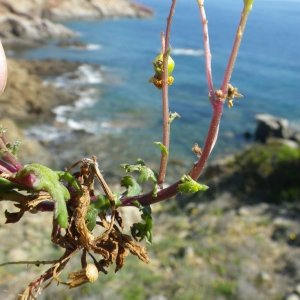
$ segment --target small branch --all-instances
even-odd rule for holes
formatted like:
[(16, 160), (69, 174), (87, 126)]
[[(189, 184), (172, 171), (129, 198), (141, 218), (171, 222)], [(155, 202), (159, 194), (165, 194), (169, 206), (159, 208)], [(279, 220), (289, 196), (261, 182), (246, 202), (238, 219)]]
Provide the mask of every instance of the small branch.
[(220, 121), (221, 119), (223, 108), (224, 103), (221, 101), (217, 100), (216, 104), (214, 106), (214, 110), (207, 136), (202, 152), (202, 153), (198, 161), (188, 174), (195, 180), (197, 180), (201, 174), (202, 171), (205, 165), (214, 146), (217, 139)]
[(205, 12), (203, 2), (204, 4), (204, 0), (197, 0), (200, 12), (200, 16), (202, 23), (203, 32), (204, 46), (205, 55), (206, 71), (207, 80), (209, 95), (210, 96), (212, 105), (215, 103), (215, 95), (214, 91), (212, 75), (211, 62), (211, 58), (212, 58), (211, 54), (209, 41), (208, 26), (208, 20), (207, 20)]
[(163, 57), (163, 61), (162, 84), (162, 100), (163, 122), (163, 144), (168, 152), (162, 152), (161, 159), (160, 168), (158, 176), (158, 184), (160, 188), (162, 188), (166, 173), (168, 160), (168, 156), (170, 140), (170, 132), (169, 115), (168, 92), (168, 66), (169, 48), (169, 44), (170, 32), (172, 20), (175, 10), (176, 0), (172, 0), (172, 4), (170, 10), (169, 15), (167, 19), (166, 33), (165, 40), (163, 34), (161, 34)]
[(255, 0), (248, 1), (250, 0), (246, 1), (243, 2), (251, 2), (251, 5), (246, 3), (245, 3), (238, 28), (237, 30), (235, 39), (230, 57), (228, 63), (224, 76), (224, 78), (222, 84), (221, 89), (224, 95), (226, 95), (228, 87), (235, 63), (236, 59), (242, 39), (246, 24), (248, 17), (249, 14), (252, 8), (252, 4)]
[[(195, 181), (199, 177), (206, 163), (216, 140), (218, 134), (218, 130), (223, 108), (223, 104), (220, 100), (215, 107), (210, 126), (208, 132), (206, 140), (201, 156), (199, 160), (191, 170), (189, 174)], [(149, 205), (166, 200), (178, 194), (178, 190), (177, 189), (178, 185), (182, 183), (181, 179), (170, 186), (162, 190), (157, 193), (157, 197), (153, 197), (151, 191), (150, 193), (134, 197), (125, 197), (121, 199), (122, 206), (126, 206), (131, 205), (132, 201), (137, 200), (140, 204), (144, 206)]]
[(7, 171), (8, 170), (7, 174), (8, 172), (8, 174), (17, 172), (17, 169), (11, 165), (4, 161), (0, 159), (0, 166), (4, 167)]
[(48, 261), (24, 261), (8, 262), (0, 264), (0, 268), (1, 267), (8, 265), (13, 265), (24, 264), (31, 265), (29, 264), (40, 265), (50, 264), (54, 264), (60, 261), (58, 260), (52, 260)]

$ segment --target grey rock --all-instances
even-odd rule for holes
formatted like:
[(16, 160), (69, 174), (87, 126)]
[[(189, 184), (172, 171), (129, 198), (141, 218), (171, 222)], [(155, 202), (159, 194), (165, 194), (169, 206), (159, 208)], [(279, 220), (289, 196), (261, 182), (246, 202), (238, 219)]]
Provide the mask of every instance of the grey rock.
[(287, 146), (292, 149), (297, 149), (299, 146), (299, 144), (295, 141), (291, 139), (276, 138), (270, 137), (272, 138), (267, 138), (266, 143), (270, 145), (275, 145), (273, 144), (279, 145), (283, 145)]
[(167, 298), (165, 296), (161, 295), (154, 295), (149, 298), (147, 299), (150, 300), (167, 300)]
[(255, 140), (261, 142), (265, 143), (269, 137), (281, 138), (285, 139), (289, 139), (291, 135), (292, 131), (289, 125), (289, 123), (287, 119), (277, 117), (267, 114), (258, 114), (254, 117), (258, 123), (258, 125), (255, 134)]
[(76, 33), (73, 31), (60, 24), (56, 24), (48, 20), (37, 17), (31, 18), (27, 18), (23, 16), (11, 14), (6, 14), (4, 15), (0, 15), (0, 36), (3, 44), (31, 46), (38, 45), (44, 42), (45, 40), (53, 38), (67, 38), (76, 36)]
[(296, 131), (294, 132), (293, 132), (290, 138), (292, 140), (298, 143), (300, 143), (300, 131)]
[(300, 295), (300, 283), (298, 283), (295, 288), (295, 292), (299, 295)]
[(285, 298), (285, 300), (300, 300), (300, 297), (295, 293), (294, 293), (287, 295)]

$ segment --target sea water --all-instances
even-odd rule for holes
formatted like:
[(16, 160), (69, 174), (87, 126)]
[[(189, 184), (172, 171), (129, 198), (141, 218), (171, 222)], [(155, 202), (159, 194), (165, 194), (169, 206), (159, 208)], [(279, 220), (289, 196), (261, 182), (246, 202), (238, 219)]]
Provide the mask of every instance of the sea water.
[[(80, 39), (89, 46), (86, 50), (56, 47), (53, 41), (43, 47), (23, 53), (23, 58), (32, 59), (43, 59), (47, 58), (66, 59), (100, 65), (105, 74), (105, 78), (86, 69), (87, 85), (93, 86), (94, 92), (92, 101), (87, 101), (66, 115), (57, 107), (58, 115), (72, 126), (81, 126), (86, 127), (95, 134), (95, 141), (101, 141), (101, 136), (108, 133), (120, 138), (129, 159), (143, 158), (149, 161), (159, 158), (159, 148), (152, 143), (162, 140), (161, 92), (147, 81), (153, 74), (152, 61), (160, 51), (160, 32), (165, 31), (166, 21), (171, 1), (163, 0), (141, 0), (140, 2), (155, 9), (155, 16), (151, 19), (122, 19), (95, 21), (75, 21), (63, 23), (68, 27), (78, 32)], [(300, 124), (300, 0), (256, 0), (248, 21), (240, 50), (231, 80), (232, 85), (236, 86), (244, 97), (235, 102), (233, 108), (224, 107), (218, 141), (212, 153), (214, 157), (233, 153), (243, 148), (245, 132), (255, 133), (255, 123), (254, 116), (258, 113), (266, 113), (286, 118), (294, 124)], [(174, 120), (171, 126), (171, 142), (170, 157), (176, 160), (188, 160), (192, 163), (196, 158), (191, 149), (195, 142), (202, 148), (212, 114), (212, 109), (207, 96), (208, 91), (206, 81), (202, 31), (198, 8), (195, 0), (178, 0), (171, 30), (170, 44), (172, 48), (172, 56), (176, 64), (174, 72), (175, 83), (169, 89), (170, 111), (179, 113), (182, 118)], [(243, 0), (205, 0), (205, 7), (208, 21), (212, 58), (212, 70), (215, 89), (220, 87), (235, 36), (243, 4)]]

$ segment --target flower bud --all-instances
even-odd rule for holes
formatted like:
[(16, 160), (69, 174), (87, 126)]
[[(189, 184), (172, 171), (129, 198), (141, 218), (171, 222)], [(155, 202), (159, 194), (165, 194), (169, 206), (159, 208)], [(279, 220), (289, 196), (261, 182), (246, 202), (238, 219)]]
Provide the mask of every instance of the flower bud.
[(244, 5), (246, 9), (246, 10), (250, 11), (252, 9), (252, 5), (254, 1), (255, 0), (244, 0)]

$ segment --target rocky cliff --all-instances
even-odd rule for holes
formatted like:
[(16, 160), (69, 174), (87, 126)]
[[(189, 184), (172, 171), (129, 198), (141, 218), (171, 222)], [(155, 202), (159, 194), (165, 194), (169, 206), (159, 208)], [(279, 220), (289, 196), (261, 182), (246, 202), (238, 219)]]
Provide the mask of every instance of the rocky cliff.
[(151, 17), (153, 13), (152, 9), (130, 1), (118, 0), (31, 0), (4, 0), (0, 2), (0, 37), (3, 44), (19, 44), (31, 46), (41, 43), (50, 38), (68, 38), (76, 35), (76, 33), (60, 24), (54, 23), (52, 21), (68, 20), (75, 19), (83, 19), (88, 20), (92, 19), (115, 18), (144, 18)]

